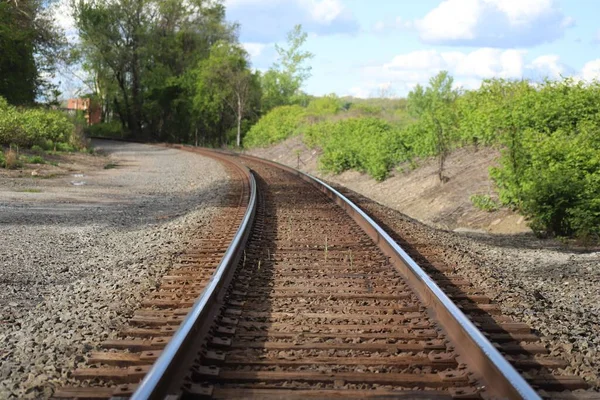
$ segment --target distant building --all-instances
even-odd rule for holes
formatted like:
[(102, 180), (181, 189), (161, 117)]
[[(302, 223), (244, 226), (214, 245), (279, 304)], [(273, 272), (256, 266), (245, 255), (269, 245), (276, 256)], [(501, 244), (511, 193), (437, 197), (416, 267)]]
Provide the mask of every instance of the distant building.
[(63, 103), (63, 108), (69, 113), (75, 114), (77, 110), (78, 111), (84, 111), (85, 118), (89, 126), (90, 125), (96, 124), (101, 122), (101, 109), (99, 106), (92, 104), (90, 98), (73, 98), (67, 100), (65, 105)]

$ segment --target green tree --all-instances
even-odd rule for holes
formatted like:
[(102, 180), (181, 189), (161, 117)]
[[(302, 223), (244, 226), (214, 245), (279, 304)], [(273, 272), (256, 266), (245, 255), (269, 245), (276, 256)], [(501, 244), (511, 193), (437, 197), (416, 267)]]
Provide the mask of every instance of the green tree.
[(193, 101), (195, 94), (195, 70), (199, 61), (208, 57), (212, 46), (219, 41), (236, 42), (236, 26), (225, 22), (225, 9), (221, 1), (201, 0), (180, 1), (176, 0), (79, 0), (75, 5), (75, 17), (81, 40), (79, 51), (83, 59), (83, 65), (89, 71), (91, 86), (102, 103), (106, 115), (118, 115), (122, 124), (134, 137), (176, 141), (193, 141), (196, 127), (193, 111)]
[(209, 58), (200, 62), (198, 67), (196, 96), (194, 102), (199, 115), (217, 122), (226, 107), (235, 115), (236, 137), (236, 146), (241, 147), (242, 127), (242, 119), (252, 111), (252, 106), (256, 107), (258, 84), (258, 79), (249, 69), (248, 53), (239, 46), (224, 42), (218, 42), (212, 47)]
[(308, 35), (302, 31), (302, 25), (296, 25), (287, 35), (287, 47), (275, 46), (278, 56), (277, 62), (262, 76), (261, 83), (263, 94), (263, 110), (266, 111), (278, 106), (296, 104), (300, 103), (303, 97), (301, 91), (302, 85), (310, 76), (311, 67), (306, 65), (305, 62), (311, 59), (314, 55), (307, 51), (301, 49), (305, 43)]
[(0, 95), (6, 98), (8, 102), (17, 105), (34, 103), (37, 97), (51, 92), (54, 87), (44, 76), (50, 76), (56, 68), (57, 61), (64, 56), (65, 46), (65, 39), (63, 34), (55, 24), (51, 14), (52, 1), (36, 0), (27, 0), (11, 1), (1, 0), (0, 8)]
[(458, 91), (452, 88), (453, 80), (446, 70), (431, 78), (427, 89), (418, 84), (408, 95), (408, 109), (418, 119), (417, 128), (421, 133), (428, 136), (433, 147), (433, 152), (438, 158), (438, 175), (440, 182), (444, 182), (448, 179), (443, 174), (445, 161), (450, 149), (454, 135), (457, 130), (457, 119), (456, 101), (459, 95)]

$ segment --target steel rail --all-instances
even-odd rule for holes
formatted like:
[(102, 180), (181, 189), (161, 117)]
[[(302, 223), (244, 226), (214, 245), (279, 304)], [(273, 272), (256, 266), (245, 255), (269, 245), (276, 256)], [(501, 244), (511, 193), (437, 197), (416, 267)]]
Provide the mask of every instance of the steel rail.
[[(347, 212), (391, 260), (394, 265), (401, 271), (417, 294), (435, 316), (457, 349), (460, 357), (479, 373), (489, 385), (486, 390), (493, 395), (512, 399), (516, 398), (536, 400), (541, 398), (525, 380), (417, 263), (368, 215), (341, 193), (320, 179), (282, 164), (252, 156), (219, 151), (211, 151), (215, 153), (260, 162), (289, 172), (308, 182), (324, 193)], [(133, 400), (158, 399), (163, 398), (172, 384), (173, 371), (180, 367), (181, 360), (185, 358), (192, 335), (197, 331), (200, 321), (206, 321), (211, 307), (225, 285), (225, 277), (232, 269), (233, 261), (239, 260), (241, 250), (238, 246), (242, 243), (242, 235), (247, 239), (256, 204), (256, 184), (251, 174), (251, 193), (249, 205), (241, 226), (207, 287), (203, 292), (191, 311), (133, 395)]]
[(210, 327), (212, 317), (222, 296), (223, 288), (228, 285), (234, 269), (239, 261), (250, 233), (256, 209), (257, 199), (257, 187), (255, 179), (250, 170), (242, 166), (237, 166), (242, 168), (249, 178), (250, 194), (247, 209), (240, 225), (234, 237), (209, 282), (187, 316), (144, 378), (131, 398), (132, 400), (161, 399), (167, 395), (170, 387), (175, 383), (178, 371), (189, 357), (190, 344), (202, 339)]
[(476, 368), (490, 385), (487, 389), (496, 395), (512, 399), (519, 398), (530, 400), (542, 399), (537, 393), (458, 307), (419, 265), (394, 241), (389, 234), (366, 213), (341, 193), (328, 184), (317, 178), (288, 166), (276, 162), (247, 155), (240, 155), (240, 157), (270, 165), (290, 172), (308, 182), (323, 192), (346, 211), (391, 259), (395, 266), (401, 270), (424, 303), (428, 305), (441, 323), (443, 328), (456, 346), (461, 357), (472, 366)]

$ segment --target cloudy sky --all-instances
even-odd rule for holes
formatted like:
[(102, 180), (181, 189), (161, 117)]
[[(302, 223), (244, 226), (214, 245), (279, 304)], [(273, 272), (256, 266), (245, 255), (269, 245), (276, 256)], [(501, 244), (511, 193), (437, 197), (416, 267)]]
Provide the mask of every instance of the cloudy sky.
[(274, 43), (281, 43), (294, 24), (300, 23), (310, 35), (305, 48), (314, 53), (312, 76), (304, 87), (309, 93), (317, 95), (333, 93), (366, 97), (380, 93), (382, 88), (389, 88), (388, 92), (403, 97), (416, 83), (424, 83), (440, 70), (449, 70), (458, 84), (466, 88), (477, 87), (482, 79), (492, 77), (541, 79), (545, 77), (572, 76), (583, 79), (600, 78), (600, 0), (420, 0), (226, 0), (228, 20), (241, 23), (240, 40), (251, 55), (254, 68), (267, 69), (275, 59)]

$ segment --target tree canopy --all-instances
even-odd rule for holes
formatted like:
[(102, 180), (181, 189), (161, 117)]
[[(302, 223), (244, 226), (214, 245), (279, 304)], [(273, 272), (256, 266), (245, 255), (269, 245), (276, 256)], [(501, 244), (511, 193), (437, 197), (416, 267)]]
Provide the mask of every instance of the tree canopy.
[(27, 0), (11, 1), (1, 0), (0, 5), (0, 68), (0, 96), (4, 97), (10, 104), (21, 105), (33, 104), (39, 96), (49, 94), (53, 86), (47, 78), (55, 71), (57, 60), (64, 56), (66, 42), (63, 34), (55, 24), (51, 16), (52, 1), (40, 0)]

